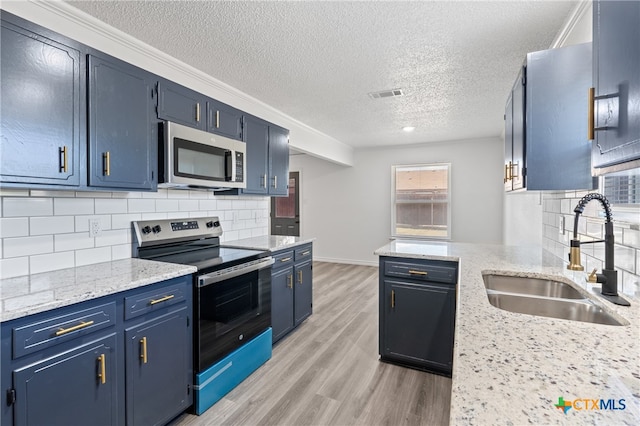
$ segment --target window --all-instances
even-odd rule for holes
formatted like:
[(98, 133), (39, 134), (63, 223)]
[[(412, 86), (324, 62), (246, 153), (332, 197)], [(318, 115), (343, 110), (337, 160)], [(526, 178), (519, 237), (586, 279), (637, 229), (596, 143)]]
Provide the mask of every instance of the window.
[(608, 175), (601, 176), (599, 184), (601, 191), (605, 196), (613, 207), (614, 213), (614, 221), (619, 221), (634, 224), (640, 223), (640, 169), (636, 169)]
[(397, 166), (392, 166), (392, 236), (397, 237), (439, 239), (450, 239), (451, 235), (450, 188), (450, 164), (432, 164)]

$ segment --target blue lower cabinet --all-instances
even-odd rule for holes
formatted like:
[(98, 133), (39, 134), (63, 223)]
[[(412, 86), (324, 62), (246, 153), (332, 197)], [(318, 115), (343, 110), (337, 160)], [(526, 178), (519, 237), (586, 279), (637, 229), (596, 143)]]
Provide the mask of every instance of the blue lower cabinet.
[(267, 361), (272, 356), (272, 328), (268, 329), (212, 366), (196, 375), (195, 382), (195, 414), (201, 415)]

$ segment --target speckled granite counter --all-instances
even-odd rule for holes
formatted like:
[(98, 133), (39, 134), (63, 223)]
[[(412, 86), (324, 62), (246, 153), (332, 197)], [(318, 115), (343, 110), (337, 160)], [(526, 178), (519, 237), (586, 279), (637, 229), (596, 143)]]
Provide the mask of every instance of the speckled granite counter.
[[(623, 424), (640, 425), (640, 299), (624, 295), (632, 303), (631, 307), (616, 306), (593, 294), (591, 285), (584, 280), (585, 274), (567, 270), (561, 260), (540, 249), (459, 243), (427, 243), (403, 241), (394, 241), (375, 251), (376, 255), (441, 260), (458, 260), (460, 264), (452, 380), (451, 425), (590, 424), (614, 425)], [(487, 298), (481, 273), (491, 271), (512, 271), (528, 276), (553, 276), (582, 289), (616, 317), (626, 319), (630, 326), (615, 326), (594, 324), (513, 313), (492, 306)], [(619, 400), (624, 399), (626, 408), (622, 410), (593, 410), (590, 402), (582, 403), (564, 413), (554, 406), (561, 396), (566, 401), (603, 399), (616, 401), (615, 408), (621, 408)]]
[(220, 244), (225, 247), (240, 248), (262, 250), (267, 250), (273, 252), (313, 242), (316, 238), (304, 238), (289, 236), (270, 236), (264, 236), (235, 240)]
[(1, 309), (0, 318), (2, 322), (96, 298), (196, 272), (196, 267), (131, 258), (126, 259), (13, 278), (0, 280), (0, 303)]

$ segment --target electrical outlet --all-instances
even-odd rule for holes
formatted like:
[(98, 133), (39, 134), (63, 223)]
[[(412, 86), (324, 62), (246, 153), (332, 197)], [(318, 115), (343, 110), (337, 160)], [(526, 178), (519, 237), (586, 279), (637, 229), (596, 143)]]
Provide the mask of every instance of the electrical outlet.
[(101, 221), (98, 219), (90, 219), (89, 222), (89, 231), (90, 237), (95, 237), (100, 236), (102, 232), (101, 225)]
[(560, 235), (564, 235), (565, 233), (565, 217), (561, 215), (559, 217), (559, 233)]

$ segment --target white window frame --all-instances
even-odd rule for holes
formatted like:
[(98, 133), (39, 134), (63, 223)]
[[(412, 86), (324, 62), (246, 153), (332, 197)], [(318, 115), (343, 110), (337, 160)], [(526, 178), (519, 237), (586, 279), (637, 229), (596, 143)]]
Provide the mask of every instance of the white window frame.
[[(452, 168), (451, 163), (419, 163), (415, 164), (403, 164), (393, 165), (391, 168), (391, 234), (392, 238), (397, 239), (428, 240), (450, 241), (452, 234), (452, 226), (451, 219), (452, 215), (451, 192), (452, 192), (451, 183)], [(447, 205), (447, 235), (442, 237), (434, 236), (406, 235), (400, 235), (396, 233), (396, 170), (399, 168), (424, 167), (441, 167), (446, 166), (448, 171), (447, 176), (447, 197), (446, 201)]]

